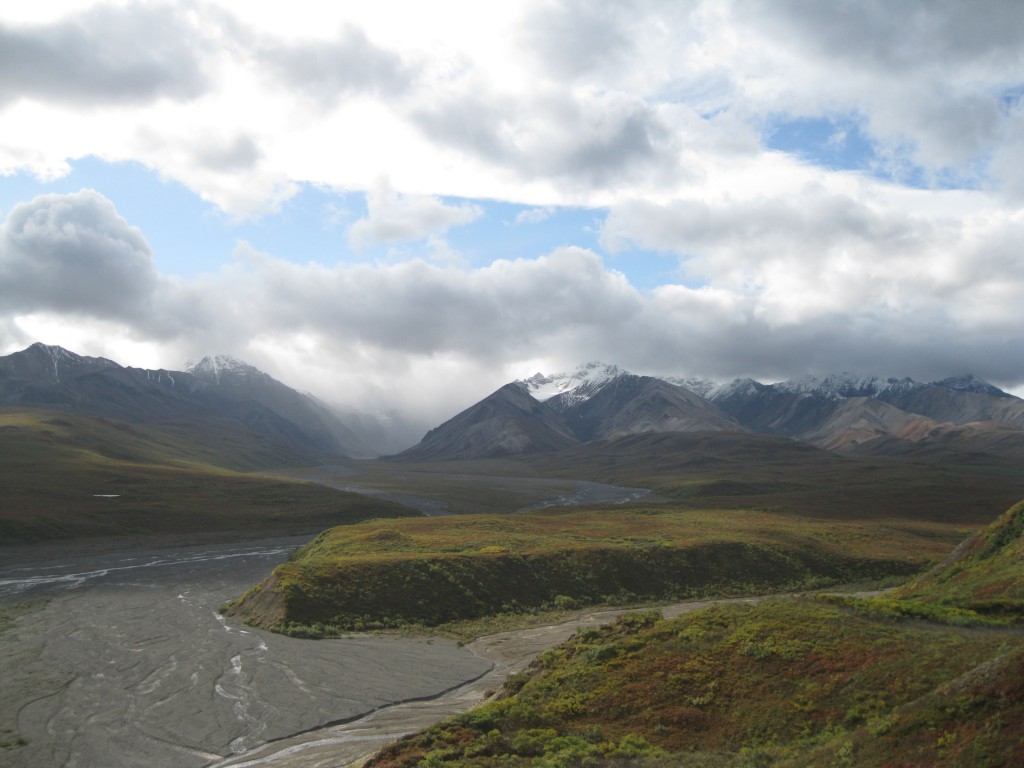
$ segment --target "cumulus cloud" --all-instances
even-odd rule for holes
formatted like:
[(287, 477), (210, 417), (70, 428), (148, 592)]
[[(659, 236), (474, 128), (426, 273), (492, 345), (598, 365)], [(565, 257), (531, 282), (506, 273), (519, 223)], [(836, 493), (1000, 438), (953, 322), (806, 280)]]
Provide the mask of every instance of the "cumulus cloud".
[(541, 93), (524, 104), (523, 99), (503, 98), (469, 81), (442, 98), (414, 110), (412, 119), (432, 141), (471, 153), (496, 171), (527, 181), (543, 177), (558, 183), (570, 195), (608, 189), (620, 185), (658, 186), (658, 180), (671, 184), (686, 176), (680, 170), (678, 140), (656, 109), (628, 94), (589, 91), (574, 93)]
[(530, 208), (522, 211), (517, 214), (515, 220), (515, 224), (537, 224), (549, 219), (554, 214), (555, 210), (552, 206), (546, 206), (538, 208)]
[[(1024, 268), (1012, 256), (1014, 239), (1024, 236), (1024, 225), (1015, 213), (985, 208), (979, 193), (950, 193), (949, 208), (959, 208), (959, 215), (923, 208), (912, 216), (891, 206), (892, 199), (826, 193), (814, 188), (804, 195), (715, 204), (683, 200), (661, 205), (639, 201), (613, 209), (601, 234), (607, 246), (617, 249), (631, 244), (678, 254), (684, 272), (705, 288), (664, 287), (655, 292), (653, 302), (665, 315), (679, 317), (680, 310), (703, 318), (707, 336), (691, 332), (686, 344), (698, 344), (697, 356), (718, 372), (763, 371), (762, 376), (789, 376), (804, 368), (823, 373), (851, 367), (887, 375), (941, 376), (944, 371), (985, 370), (992, 378), (1017, 382), (1024, 369), (1004, 356), (1024, 343), (1013, 316), (1018, 312), (1011, 297), (1024, 289)], [(656, 343), (671, 348), (670, 339)]]
[[(404, 242), (407, 262), (380, 264), (305, 264), (303, 252), (261, 254), (243, 244), (222, 271), (187, 281), (157, 274), (147, 241), (97, 192), (39, 198), (13, 209), (0, 230), (0, 332), (9, 348), (30, 327), (52, 327), (61, 316), (106, 338), (132, 339), (193, 356), (220, 351), (307, 362), (325, 385), (365, 392), (369, 382), (414, 399), (412, 377), (436, 407), (455, 391), (481, 395), (519, 365), (543, 359), (562, 369), (599, 356), (642, 372), (777, 376), (854, 367), (891, 375), (942, 376), (967, 370), (1008, 385), (1024, 382), (1018, 300), (1023, 290), (1019, 201), (1024, 199), (1024, 18), (1013, 0), (994, 0), (983, 8), (947, 1), (808, 3), (632, 0), (628, 3), (530, 2), (472, 11), (474, 25), (454, 26), (445, 4), (416, 11), (415, 25), (397, 24), (394, 7), (383, 3), (310, 7), (196, 1), (109, 4), (29, 23), (10, 21), (19, 5), (0, 11), (0, 172), (58, 175), (83, 156), (138, 162), (184, 184), (228, 214), (256, 217), (275, 211), (304, 184), (367, 192), (367, 212), (346, 233), (353, 248)], [(510, 258), (477, 268), (462, 267), (443, 238), (483, 215), (479, 198), (531, 206), (517, 224), (572, 205), (607, 214), (599, 243), (622, 267), (636, 248), (676, 254), (684, 283), (640, 292), (592, 250), (571, 247), (577, 232), (540, 259)], [(772, 126), (800, 118), (853, 127), (867, 147), (856, 173), (814, 167), (811, 160), (765, 149)], [(877, 177), (911, 181), (905, 189)]]
[[(368, 189), (381, 172), (423, 194), (507, 199), (530, 204), (605, 205), (636, 194), (662, 199), (704, 187), (722, 156), (763, 154), (763, 131), (778, 118), (853, 116), (874, 149), (875, 168), (934, 184), (954, 181), (1015, 191), (1023, 174), (1011, 161), (1020, 107), (1011, 97), (1024, 81), (1024, 25), (1012, 0), (988, 3), (983, 11), (956, 2), (850, 3), (810, 9), (803, 3), (632, 0), (628, 3), (540, 2), (474, 15), (471, 27), (454, 26), (445, 6), (415, 16), (415, 35), (399, 28), (394, 7), (285, 11), (255, 4), (243, 14), (229, 3), (199, 0), (184, 6), (167, 3), (101, 5), (41, 23), (0, 23), (0, 103), (5, 125), (0, 168), (53, 174), (83, 154), (141, 162), (186, 185), (235, 216), (274, 211), (291, 183), (306, 181), (346, 189)], [(72, 119), (77, 131), (39, 130), (42, 124), (66, 125)], [(211, 130), (222, 146), (209, 147)]]
[(548, 4), (535, 8), (526, 18), (521, 33), (525, 47), (538, 57), (543, 68), (556, 74), (573, 78), (592, 75), (618, 67), (629, 57), (638, 42), (628, 32), (632, 21), (637, 18), (637, 9), (633, 2), (587, 2), (583, 0), (569, 0), (565, 2)]
[(45, 24), (25, 25), (0, 24), (0, 102), (22, 98), (76, 103), (91, 107), (101, 104), (141, 103), (163, 98), (190, 100), (202, 93), (209, 85), (203, 70), (203, 52), (208, 43), (186, 15), (171, 5), (132, 4), (125, 7), (97, 6), (65, 20)]
[(933, 175), (950, 170), (968, 177), (976, 172), (972, 165), (986, 163), (989, 147), (1001, 142), (1007, 117), (1001, 105), (1005, 90), (1024, 82), (1024, 22), (1013, 0), (988, 3), (983, 10), (957, 2), (853, 3), (814, 7), (790, 1), (760, 2), (746, 6), (733, 18), (764, 41), (776, 41), (767, 51), (763, 76), (746, 87), (750, 96), (762, 102), (766, 95), (773, 103), (758, 105), (758, 109), (790, 110), (796, 114), (824, 115), (845, 111), (857, 112), (864, 118), (866, 131), (884, 152), (904, 155)]
[(91, 189), (69, 195), (46, 195), (14, 207), (0, 231), (0, 302), (7, 312), (29, 312), (38, 310), (88, 314), (137, 321), (147, 305), (158, 280), (149, 246), (139, 230), (131, 226), (119, 215), (110, 201)]
[(399, 55), (374, 44), (362, 30), (350, 24), (345, 24), (336, 40), (311, 40), (280, 42), (268, 40), (257, 47), (259, 57), (281, 80), (286, 87), (305, 94), (329, 108), (353, 94), (368, 94), (386, 98), (393, 98), (409, 87), (414, 74), (402, 61)]
[[(97, 192), (85, 191), (72, 195), (43, 197), (17, 207), (0, 229), (0, 329), (6, 349), (23, 343), (29, 330), (55, 328), (61, 317), (98, 340), (86, 351), (133, 363), (117, 352), (151, 345), (167, 368), (218, 350), (234, 353), (325, 399), (360, 406), (417, 408), (427, 424), (446, 418), (542, 360), (553, 370), (570, 368), (587, 359), (607, 359), (642, 374), (779, 377), (850, 369), (931, 379), (968, 371), (1008, 386), (1024, 382), (1024, 339), (1018, 320), (1024, 273), (1016, 254), (1024, 229), (1018, 217), (980, 210), (963, 225), (936, 216), (911, 224), (889, 218), (883, 207), (840, 197), (756, 205), (740, 212), (675, 204), (616, 208), (606, 227), (606, 238), (641, 239), (652, 247), (684, 253), (705, 282), (703, 286), (666, 285), (644, 294), (591, 250), (565, 246), (536, 259), (505, 259), (477, 268), (442, 266), (418, 259), (397, 263), (323, 265), (291, 262), (241, 244), (232, 263), (221, 272), (187, 280), (157, 275), (145, 240)], [(742, 243), (753, 240), (760, 246), (749, 253)], [(112, 349), (97, 348), (105, 338)]]
[(431, 235), (440, 235), (452, 227), (467, 224), (479, 218), (484, 213), (479, 206), (472, 204), (448, 204), (433, 196), (413, 195), (403, 195), (397, 192), (386, 178), (382, 178), (366, 195), (368, 215), (352, 224), (348, 232), (350, 242), (357, 250), (371, 244), (416, 241)]

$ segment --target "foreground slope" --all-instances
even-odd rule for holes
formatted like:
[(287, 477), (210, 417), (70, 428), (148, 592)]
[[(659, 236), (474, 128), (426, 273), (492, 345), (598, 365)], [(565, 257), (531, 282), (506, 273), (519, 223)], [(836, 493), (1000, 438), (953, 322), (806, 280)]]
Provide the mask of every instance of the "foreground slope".
[[(637, 766), (869, 766), (997, 768), (1024, 764), (1024, 643), (1019, 628), (965, 627), (905, 618), (896, 610), (881, 614), (871, 602), (844, 600), (787, 599), (750, 606), (720, 606), (663, 621), (656, 613), (634, 614), (600, 630), (583, 630), (565, 644), (541, 656), (526, 673), (510, 678), (496, 700), (387, 747), (367, 764), (379, 768), (420, 765), (503, 766), (614, 764), (622, 760)], [(885, 601), (967, 607), (978, 599), (1014, 602), (1024, 580), (1022, 506), (1016, 506), (934, 571)]]
[(954, 609), (958, 620), (968, 624), (973, 617), (980, 623), (1011, 623), (1024, 620), (1024, 501), (1009, 509), (991, 525), (966, 540), (938, 566), (893, 593), (892, 603), (921, 608)]

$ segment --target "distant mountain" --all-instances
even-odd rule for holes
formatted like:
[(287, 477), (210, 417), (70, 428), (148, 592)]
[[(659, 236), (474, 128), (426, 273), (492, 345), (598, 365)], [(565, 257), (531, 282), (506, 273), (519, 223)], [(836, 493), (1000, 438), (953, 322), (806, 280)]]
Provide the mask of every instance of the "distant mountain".
[[(496, 429), (493, 395), (430, 433), (429, 456), (433, 459), (515, 454), (557, 450), (560, 441), (525, 439), (530, 420), (536, 429), (555, 427), (557, 434), (582, 444), (640, 434), (678, 432), (748, 432), (790, 438), (829, 450), (848, 453), (909, 456), (992, 454), (1009, 458), (1024, 457), (1024, 401), (970, 375), (926, 384), (907, 378), (883, 378), (844, 373), (819, 378), (811, 376), (765, 385), (752, 379), (738, 379), (719, 386), (704, 378), (658, 378), (631, 374), (614, 365), (591, 361), (568, 374), (538, 374), (504, 387), (499, 393), (518, 385), (515, 428)], [(404, 458), (420, 458), (428, 450), (425, 442), (400, 455)], [(482, 433), (493, 439), (480, 440)]]
[(365, 456), (374, 453), (337, 416), (319, 402), (292, 389), (248, 364), (225, 356), (205, 358), (185, 371), (153, 370), (127, 368), (107, 359), (81, 356), (60, 347), (36, 343), (22, 351), (0, 358), (0, 405), (65, 410), (92, 416), (135, 422), (166, 422), (185, 425), (201, 423), (206, 429), (219, 423), (233, 429), (241, 428), (276, 439), (289, 448), (311, 458), (334, 456)]
[(184, 381), (188, 375), (161, 371), (143, 371), (125, 368), (107, 359), (80, 356), (60, 347), (37, 343), (22, 351), (0, 358), (0, 404), (10, 406), (45, 407), (79, 412), (87, 415), (138, 421), (180, 419), (195, 412), (195, 404), (191, 403)]
[(555, 397), (562, 397), (563, 408), (590, 397), (606, 384), (625, 373), (616, 366), (597, 362), (590, 362), (579, 366), (573, 373), (548, 375), (538, 373), (531, 377), (520, 381), (532, 397), (543, 402)]
[(333, 408), (278, 381), (249, 364), (225, 355), (206, 357), (182, 371), (127, 368), (107, 359), (81, 356), (59, 347), (38, 344), (0, 359), (0, 405), (61, 410), (127, 421), (202, 425), (206, 436), (212, 426), (252, 431), (314, 460), (343, 456), (363, 458), (385, 453), (416, 460), (464, 459), (560, 451), (570, 446), (634, 435), (682, 432), (745, 432), (789, 438), (837, 452), (915, 458), (995, 456), (1024, 459), (1024, 401), (980, 379), (966, 375), (924, 384), (908, 378), (882, 378), (851, 373), (804, 377), (767, 385), (747, 378), (717, 385), (706, 379), (639, 376), (607, 363), (589, 362), (568, 373), (536, 376), (510, 383), (431, 431), (412, 449), (405, 424)]
[[(950, 432), (939, 425), (962, 425), (988, 422), (1005, 427), (1024, 429), (1024, 401), (972, 376), (953, 378), (927, 384), (908, 379), (867, 377), (846, 373), (818, 379), (810, 376), (766, 386), (750, 379), (739, 379), (710, 391), (708, 397), (726, 413), (755, 432), (791, 437), (835, 450), (864, 450), (864, 444), (885, 437), (888, 451), (894, 447), (893, 439), (914, 442), (941, 439), (948, 442)], [(971, 441), (976, 445), (982, 426), (972, 429)]]
[(560, 414), (545, 403), (539, 401), (529, 394), (528, 388), (520, 383), (512, 383), (504, 386), (484, 399), (428, 433), (418, 445), (399, 454), (400, 458), (408, 460), (451, 460), (494, 457), (521, 453), (555, 451), (576, 444), (576, 439)]
[(685, 388), (651, 377), (636, 376), (613, 366), (589, 362), (571, 374), (550, 376), (538, 375), (509, 384), (429, 433), (420, 444), (400, 454), (399, 458), (411, 460), (478, 458), (560, 450), (577, 443), (653, 432), (708, 431), (746, 432), (746, 428), (720, 411), (714, 404)]
[(589, 382), (579, 387), (552, 397), (547, 404), (562, 414), (577, 439), (583, 442), (649, 432), (700, 431), (748, 431), (708, 400), (684, 388), (653, 377), (620, 373), (596, 386)]
[(253, 428), (261, 424), (270, 429), (265, 412), (252, 408), (253, 402), (286, 420), (291, 425), (296, 426), (309, 441), (328, 452), (340, 450), (351, 457), (370, 457), (377, 453), (329, 408), (314, 398), (294, 390), (254, 367), (230, 356), (220, 355), (204, 358), (186, 369), (190, 391), (195, 398), (214, 407), (226, 406), (234, 417)]

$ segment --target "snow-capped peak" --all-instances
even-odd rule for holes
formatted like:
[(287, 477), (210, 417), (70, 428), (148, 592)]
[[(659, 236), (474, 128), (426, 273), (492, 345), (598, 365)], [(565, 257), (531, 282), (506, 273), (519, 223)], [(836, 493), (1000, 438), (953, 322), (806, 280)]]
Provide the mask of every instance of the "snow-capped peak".
[(908, 378), (897, 379), (892, 377), (884, 379), (874, 376), (848, 372), (838, 374), (830, 374), (822, 379), (809, 375), (772, 385), (779, 391), (801, 394), (815, 394), (834, 400), (855, 397), (876, 397), (887, 392), (909, 392), (924, 386)]
[(961, 376), (947, 378), (933, 383), (932, 385), (963, 392), (972, 392), (988, 394), (999, 396), (1006, 396), (1007, 393), (979, 378), (969, 374)]
[(260, 372), (256, 368), (230, 355), (219, 354), (204, 357), (197, 363), (189, 363), (185, 366), (187, 372), (200, 377), (212, 378), (219, 383), (221, 375), (247, 376)]
[(42, 357), (46, 366), (52, 365), (54, 381), (60, 384), (62, 380), (62, 374), (83, 366), (111, 368), (121, 367), (112, 361), (102, 358), (87, 357), (78, 355), (60, 346), (36, 342), (23, 351), (31, 356)]
[(765, 389), (764, 385), (750, 378), (736, 378), (729, 382), (724, 383), (711, 389), (705, 397), (710, 400), (714, 401), (727, 399), (736, 395), (748, 397), (756, 394), (759, 389)]
[(629, 374), (617, 366), (595, 361), (578, 366), (572, 373), (564, 373), (549, 375), (538, 373), (526, 379), (521, 380), (517, 383), (525, 385), (529, 393), (535, 398), (542, 401), (572, 391), (578, 391), (580, 400), (585, 399), (611, 380)]
[(669, 383), (682, 387), (704, 398), (708, 398), (712, 392), (721, 386), (711, 379), (700, 377), (670, 377), (663, 380)]

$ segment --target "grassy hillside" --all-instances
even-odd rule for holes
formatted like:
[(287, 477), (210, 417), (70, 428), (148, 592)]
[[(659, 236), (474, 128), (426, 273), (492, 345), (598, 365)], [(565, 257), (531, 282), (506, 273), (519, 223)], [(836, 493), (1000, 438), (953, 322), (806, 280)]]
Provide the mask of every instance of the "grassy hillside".
[[(407, 766), (561, 766), (627, 764), (641, 766), (871, 766), (992, 768), (1024, 764), (1024, 639), (1019, 628), (965, 627), (909, 618), (907, 613), (866, 610), (857, 602), (790, 599), (749, 606), (721, 606), (663, 621), (656, 613), (628, 615), (610, 627), (585, 631), (539, 658), (526, 673), (510, 678), (498, 699), (386, 748), (368, 764), (380, 768)], [(1014, 600), (1024, 578), (1020, 505), (971, 542), (967, 552), (899, 592), (893, 600), (965, 610), (982, 595), (988, 600)]]
[(856, 602), (855, 607), (861, 612), (882, 615), (901, 615), (935, 619), (966, 626), (1010, 626), (1024, 621), (1024, 501), (1009, 509), (988, 527), (964, 541), (942, 563), (905, 586), (884, 597)]
[(944, 556), (963, 534), (963, 528), (942, 524), (895, 520), (866, 526), (859, 522), (788, 517), (763, 511), (711, 510), (681, 512), (653, 508), (548, 512), (509, 516), (472, 516), (381, 521), (341, 527), (323, 533), (232, 607), (232, 613), (262, 625), (290, 631), (336, 632), (354, 628), (422, 623), (431, 625), (496, 613), (549, 607), (608, 603), (621, 604), (642, 600), (808, 588), (843, 581), (914, 572)]
[[(585, 631), (539, 658), (528, 672), (507, 681), (503, 697), (384, 750), (370, 765), (386, 768), (417, 765), (550, 766), (602, 765), (617, 758), (634, 758), (630, 764), (668, 766), (882, 765), (898, 755), (902, 766), (939, 765), (952, 746), (963, 752), (956, 729), (975, 730), (961, 720), (951, 732), (930, 726), (928, 736), (908, 750), (906, 724), (897, 713), (915, 704), (923, 708), (949, 681), (981, 674), (978, 670), (1001, 656), (1004, 644), (1019, 639), (1002, 633), (952, 633), (941, 627), (873, 621), (846, 610), (809, 601), (778, 601), (751, 607), (714, 608), (665, 622), (653, 614), (633, 614), (606, 628)], [(1000, 724), (983, 748), (995, 758), (986, 762), (974, 748), (964, 765), (1010, 765), (1020, 746), (1014, 742), (1024, 713), (1018, 703), (1011, 723)], [(961, 701), (958, 711), (961, 715), (975, 709), (984, 721), (999, 708), (994, 702)], [(865, 761), (869, 751), (880, 759)]]
[(53, 412), (2, 410), (0, 422), (0, 542), (7, 544), (56, 538), (210, 532), (313, 531), (351, 521), (416, 514), (404, 507), (306, 483), (243, 473), (235, 470), (298, 459), (270, 441), (254, 440), (250, 435), (204, 427), (208, 434), (198, 440), (196, 428), (184, 426), (136, 425)]

